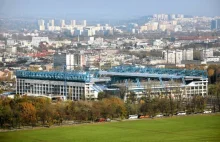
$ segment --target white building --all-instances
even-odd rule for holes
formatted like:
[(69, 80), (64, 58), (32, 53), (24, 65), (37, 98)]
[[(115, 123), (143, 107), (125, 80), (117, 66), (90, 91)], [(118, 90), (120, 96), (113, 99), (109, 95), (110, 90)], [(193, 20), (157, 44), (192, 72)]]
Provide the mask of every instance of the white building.
[(39, 28), (40, 31), (44, 31), (45, 29), (45, 25), (44, 20), (40, 19), (42, 20), (38, 20), (38, 24)]
[(93, 33), (92, 28), (85, 28), (83, 31), (83, 35), (86, 36), (92, 36), (96, 33)]
[(50, 22), (47, 24), (47, 29), (50, 31), (54, 31), (55, 30), (55, 26), (54, 21), (53, 19), (48, 21)]
[(181, 64), (181, 63), (183, 59), (183, 54), (182, 50), (166, 50), (168, 51), (163, 51), (163, 59), (167, 61), (166, 63), (173, 64)]
[(13, 39), (10, 38), (6, 40), (6, 45), (11, 46), (12, 46), (17, 42)]
[(213, 57), (213, 49), (207, 49), (200, 51), (200, 54), (201, 60), (205, 60), (209, 57)]
[(76, 26), (76, 20), (71, 20), (71, 26), (74, 27)]
[(47, 42), (49, 43), (49, 38), (47, 37), (32, 37), (31, 45), (34, 46), (38, 47), (40, 42), (44, 42), (42, 41)]
[(60, 23), (61, 28), (65, 27), (65, 20), (61, 20)]
[(49, 20), (49, 26), (55, 27), (53, 26), (55, 26), (53, 18), (52, 20)]
[(170, 18), (168, 19), (173, 20), (177, 17), (176, 16), (175, 14), (170, 14), (169, 16)]
[(180, 19), (184, 18), (184, 15), (183, 14), (179, 14), (178, 13), (177, 18), (182, 18)]
[(183, 52), (183, 60), (193, 60), (193, 49), (184, 49)]
[(17, 53), (17, 47), (13, 46), (12, 47), (8, 47), (7, 46), (6, 51), (13, 54)]
[(158, 39), (153, 42), (153, 46), (160, 46), (158, 47), (163, 46), (164, 46), (164, 42), (161, 40)]
[(85, 20), (84, 19), (82, 24), (84, 28), (85, 27), (87, 26), (87, 21)]
[(54, 54), (54, 68), (58, 68), (63, 69), (64, 66), (66, 66), (66, 69), (69, 70), (73, 70), (77, 67), (81, 67), (80, 68), (84, 66), (85, 64), (85, 58), (84, 54), (80, 53), (71, 54), (65, 53), (58, 53)]
[(176, 25), (174, 29), (174, 32), (177, 32), (182, 31), (182, 26), (180, 25)]
[(219, 62), (220, 61), (220, 57), (207, 57), (206, 62)]

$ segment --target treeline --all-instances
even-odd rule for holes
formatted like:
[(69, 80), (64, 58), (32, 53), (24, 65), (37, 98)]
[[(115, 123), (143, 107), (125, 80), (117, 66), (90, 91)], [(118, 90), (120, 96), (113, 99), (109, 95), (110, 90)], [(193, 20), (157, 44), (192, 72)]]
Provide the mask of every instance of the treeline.
[(195, 96), (191, 99), (187, 100), (179, 98), (180, 99), (172, 99), (174, 98), (170, 95), (166, 96), (158, 96), (153, 98), (147, 97), (142, 97), (139, 101), (139, 103), (135, 103), (130, 100), (130, 103), (127, 103), (126, 106), (128, 113), (131, 114), (149, 115), (149, 116), (153, 117), (158, 114), (162, 114), (166, 116), (172, 116), (176, 114), (181, 111), (183, 111), (187, 113), (188, 114), (199, 113), (203, 112), (206, 107), (207, 99), (201, 96)]
[(51, 100), (46, 98), (42, 98), (23, 96), (17, 96), (13, 99), (7, 98), (0, 98), (0, 128), (20, 128), (23, 126), (30, 126), (34, 127), (39, 126), (45, 126), (49, 127), (53, 125), (60, 125), (66, 122), (72, 121), (81, 123), (86, 122), (94, 122), (98, 119), (103, 118), (108, 119), (106, 118), (121, 120), (129, 117), (127, 116), (130, 115), (136, 114), (143, 115), (148, 115), (152, 117), (160, 113), (167, 116), (171, 116), (180, 111), (185, 111), (188, 113), (202, 112), (205, 108), (207, 99), (201, 96), (196, 96), (186, 102), (182, 99), (174, 99), (170, 96), (160, 96), (152, 98), (148, 97), (144, 97), (138, 100), (133, 98), (134, 97), (129, 97), (126, 103), (118, 97), (112, 97), (108, 95), (104, 99), (104, 97), (97, 101), (70, 101), (62, 102), (64, 101), (51, 102)]
[(54, 124), (58, 124), (58, 125), (62, 124), (64, 120), (67, 121), (78, 121), (76, 122), (94, 121), (100, 118), (118, 118), (123, 119), (127, 116), (124, 102), (121, 99), (114, 97), (103, 99), (99, 101), (70, 101), (62, 102), (64, 101), (51, 102), (50, 99), (24, 96), (17, 96), (13, 99), (7, 98), (0, 98), (0, 128), (19, 128), (22, 126), (47, 126), (49, 127)]

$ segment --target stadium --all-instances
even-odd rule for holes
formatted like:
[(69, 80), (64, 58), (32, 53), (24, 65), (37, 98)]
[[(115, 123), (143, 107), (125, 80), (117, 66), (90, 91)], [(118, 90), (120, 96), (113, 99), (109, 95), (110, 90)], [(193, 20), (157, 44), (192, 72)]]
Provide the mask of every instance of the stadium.
[(20, 70), (16, 72), (16, 93), (21, 95), (26, 94), (32, 96), (43, 96), (51, 98), (61, 97), (63, 99), (79, 100), (84, 98), (87, 99), (98, 99), (98, 92), (109, 91), (119, 91), (119, 88), (124, 87), (126, 91), (125, 94), (125, 101), (128, 96), (130, 92), (134, 92), (137, 96), (138, 99), (144, 95), (149, 95), (153, 96), (158, 95), (172, 95), (172, 97), (176, 98), (180, 97), (185, 98), (189, 98), (195, 95), (199, 95), (204, 96), (208, 94), (208, 79), (206, 71), (202, 70), (171, 69), (155, 68), (142, 67), (132, 66), (117, 66), (105, 71), (98, 70), (96, 71), (87, 71), (83, 72), (77, 71), (64, 71), (42, 72), (35, 72)]

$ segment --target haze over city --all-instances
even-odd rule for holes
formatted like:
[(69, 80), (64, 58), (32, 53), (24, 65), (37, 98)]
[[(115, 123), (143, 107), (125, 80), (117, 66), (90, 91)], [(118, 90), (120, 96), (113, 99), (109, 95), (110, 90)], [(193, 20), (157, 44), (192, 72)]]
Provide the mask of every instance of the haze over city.
[(124, 19), (143, 16), (149, 15), (157, 13), (164, 13), (169, 14), (176, 13), (174, 14), (180, 13), (185, 15), (202, 16), (213, 16), (220, 15), (220, 8), (219, 10), (220, 0), (126, 0), (91, 0), (58, 0), (60, 1), (52, 0), (38, 0), (34, 1), (26, 0), (0, 0), (0, 15), (16, 17), (35, 17), (37, 18), (42, 17), (65, 18), (85, 19), (89, 20), (100, 19)]

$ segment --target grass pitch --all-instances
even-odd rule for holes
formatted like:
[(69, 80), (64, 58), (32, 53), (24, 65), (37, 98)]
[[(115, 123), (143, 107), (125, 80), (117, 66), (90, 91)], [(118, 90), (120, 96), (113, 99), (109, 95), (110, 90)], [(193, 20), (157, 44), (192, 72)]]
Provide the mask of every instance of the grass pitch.
[(167, 118), (139, 120), (120, 122), (103, 123), (87, 124), (71, 126), (64, 126), (53, 128), (47, 128), (30, 130), (26, 130), (10, 132), (0, 132), (0, 141), (3, 142), (155, 142), (153, 141), (169, 142), (174, 141), (193, 142), (197, 141), (199, 142), (203, 141), (207, 142), (220, 141), (220, 114), (216, 115), (202, 115), (188, 116)]

